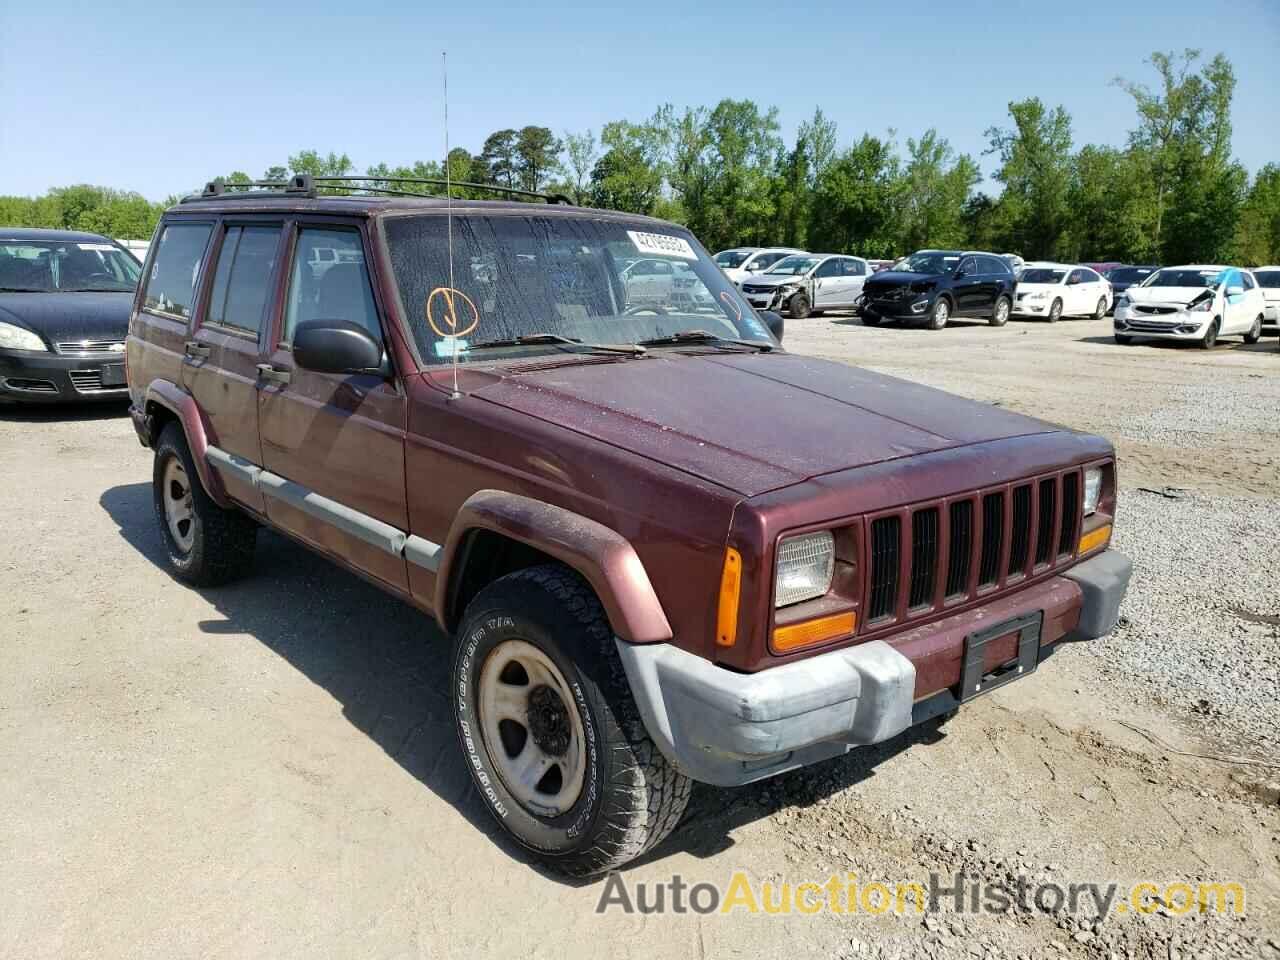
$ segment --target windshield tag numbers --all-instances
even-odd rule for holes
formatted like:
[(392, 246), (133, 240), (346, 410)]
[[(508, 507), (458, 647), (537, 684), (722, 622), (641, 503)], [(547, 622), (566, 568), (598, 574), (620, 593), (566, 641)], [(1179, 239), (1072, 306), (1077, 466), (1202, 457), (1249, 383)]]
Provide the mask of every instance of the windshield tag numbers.
[(698, 260), (697, 255), (686, 239), (677, 236), (628, 230), (628, 235), (639, 252), (648, 254), (672, 256), (690, 260)]

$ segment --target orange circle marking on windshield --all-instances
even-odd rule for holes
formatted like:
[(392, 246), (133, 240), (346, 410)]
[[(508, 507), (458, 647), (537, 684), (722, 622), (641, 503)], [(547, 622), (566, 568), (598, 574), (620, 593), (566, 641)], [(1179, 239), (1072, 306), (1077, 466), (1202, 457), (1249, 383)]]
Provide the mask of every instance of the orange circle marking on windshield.
[[(477, 307), (465, 293), (454, 288), (437, 287), (429, 294), (424, 309), (426, 318), (431, 328), (438, 336), (446, 338), (466, 336), (478, 327), (480, 319)], [(470, 312), (469, 321), (464, 329), (460, 329), (456, 306), (459, 298)], [(438, 296), (443, 303), (442, 314), (438, 319), (433, 310), (433, 303)], [(442, 328), (447, 326), (448, 330)]]
[(742, 315), (741, 310), (728, 291), (722, 291), (720, 294), (721, 299), (734, 311), (737, 320), (740, 324), (742, 320)]

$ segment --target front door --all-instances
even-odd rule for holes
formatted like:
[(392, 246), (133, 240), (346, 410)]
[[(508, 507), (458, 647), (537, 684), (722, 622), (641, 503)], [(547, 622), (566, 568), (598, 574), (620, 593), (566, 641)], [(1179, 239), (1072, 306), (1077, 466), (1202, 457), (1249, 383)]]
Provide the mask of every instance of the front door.
[(843, 266), (840, 258), (833, 257), (827, 260), (819, 266), (815, 272), (815, 284), (814, 306), (818, 308), (829, 308), (840, 303), (840, 291), (843, 275)]
[(967, 316), (972, 316), (981, 312), (983, 305), (983, 296), (982, 289), (983, 281), (975, 257), (969, 256), (963, 258), (957, 266), (957, 275), (952, 288), (956, 301), (957, 313)]
[[(297, 324), (312, 320), (343, 320), (359, 324), (384, 341), (362, 232), (355, 224), (301, 223), (294, 236), (282, 317), (273, 330), (273, 348), (264, 368), (259, 410), (267, 515), (274, 523), (386, 584), (407, 591), (406, 563), (400, 552), (407, 523), (404, 453), (406, 401), (394, 378), (367, 374), (338, 375), (305, 370), (294, 363), (290, 343)], [(333, 260), (315, 255), (324, 250), (335, 251)]]
[(258, 390), (262, 335), (273, 299), (281, 256), (282, 224), (261, 222), (225, 223), (220, 226), (209, 293), (184, 359), (184, 384), (208, 420), (211, 458), (230, 496), (261, 514), (264, 500), (249, 471), (234, 469), (235, 461), (249, 468), (263, 463), (259, 439)]

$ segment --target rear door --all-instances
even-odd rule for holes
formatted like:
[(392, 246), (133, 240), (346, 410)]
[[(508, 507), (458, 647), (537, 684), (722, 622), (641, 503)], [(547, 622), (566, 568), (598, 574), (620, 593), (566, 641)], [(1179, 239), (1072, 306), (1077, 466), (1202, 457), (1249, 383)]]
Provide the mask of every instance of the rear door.
[(231, 497), (258, 512), (263, 512), (262, 493), (253, 482), (249, 468), (263, 463), (258, 430), (258, 364), (261, 360), (263, 331), (273, 303), (281, 257), (283, 221), (225, 220), (219, 226), (209, 262), (211, 277), (195, 331), (187, 345), (183, 365), (185, 387), (195, 399), (209, 426), (210, 457)]
[[(372, 285), (368, 240), (359, 221), (319, 220), (298, 222), (291, 232), (283, 307), (271, 337), (271, 351), (264, 366), (259, 408), (267, 517), (284, 529), (389, 586), (407, 591), (406, 563), (400, 552), (407, 523), (404, 447), (406, 399), (395, 379), (368, 374), (339, 375), (304, 370), (293, 362), (291, 339), (299, 322), (333, 319), (358, 323), (384, 343), (379, 304)], [(335, 261), (315, 256), (316, 249), (335, 248)]]

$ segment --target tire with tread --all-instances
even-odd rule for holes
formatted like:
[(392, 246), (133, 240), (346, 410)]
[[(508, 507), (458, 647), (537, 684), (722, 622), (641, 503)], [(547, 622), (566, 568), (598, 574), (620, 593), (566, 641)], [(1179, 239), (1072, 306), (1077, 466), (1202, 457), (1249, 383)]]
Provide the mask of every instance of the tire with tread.
[(1010, 300), (1007, 296), (1001, 295), (996, 300), (989, 322), (991, 326), (1001, 327), (1007, 324), (1009, 318), (1012, 310), (1012, 305)]
[(1261, 339), (1263, 318), (1259, 315), (1255, 320), (1249, 332), (1245, 334), (1243, 339), (1246, 344), (1256, 344)]
[(1093, 318), (1096, 322), (1104, 319), (1107, 313), (1107, 306), (1106, 297), (1101, 297), (1099, 301), (1094, 313)]
[(1211, 350), (1216, 346), (1217, 339), (1220, 327), (1220, 321), (1216, 317), (1206, 330), (1199, 342), (1200, 349)]
[[(563, 875), (581, 878), (602, 874), (639, 857), (666, 838), (678, 824), (688, 804), (692, 782), (673, 767), (650, 738), (633, 697), (607, 616), (592, 589), (575, 571), (556, 563), (517, 570), (490, 583), (468, 604), (455, 638), (451, 692), (460, 739), (467, 764), (482, 801), (508, 834), (551, 869)], [(539, 648), (558, 668), (572, 691), (586, 733), (587, 771), (580, 796), (563, 814), (548, 818), (527, 810), (504, 785), (485, 740), (478, 710), (480, 680), (485, 656), (507, 640), (522, 640)]]
[(951, 313), (950, 301), (940, 295), (930, 311), (926, 323), (929, 330), (942, 330), (947, 326)]
[[(154, 448), (153, 485), (153, 504), (172, 572), (180, 579), (195, 586), (217, 586), (244, 576), (252, 566), (258, 528), (256, 522), (238, 510), (219, 507), (204, 490), (183, 431), (177, 422), (171, 422), (163, 428)], [(193, 539), (190, 550), (183, 550), (173, 538), (166, 521), (162, 490), (164, 469), (169, 459), (175, 457), (180, 460), (191, 486)]]
[(1047, 320), (1050, 323), (1055, 323), (1061, 318), (1063, 306), (1061, 299), (1055, 299), (1052, 304), (1048, 313)]
[(787, 306), (788, 312), (793, 319), (804, 319), (811, 315), (811, 305), (808, 296), (802, 291), (793, 295), (789, 300)]

